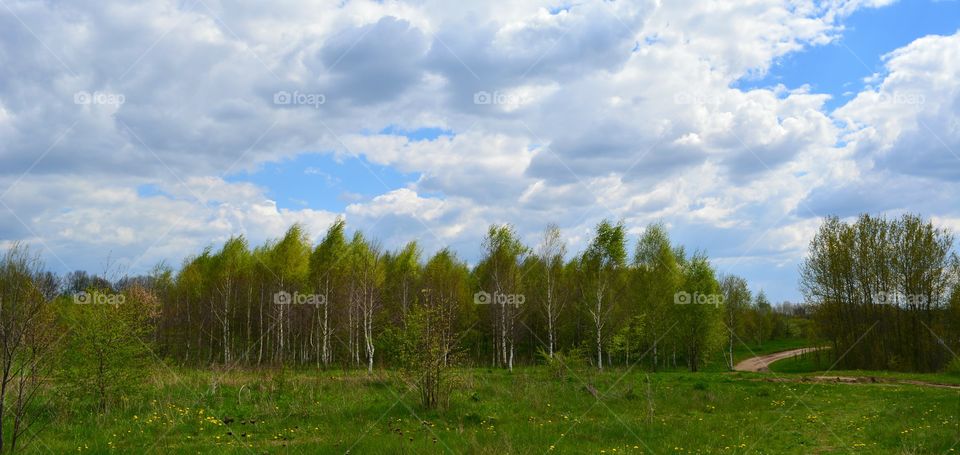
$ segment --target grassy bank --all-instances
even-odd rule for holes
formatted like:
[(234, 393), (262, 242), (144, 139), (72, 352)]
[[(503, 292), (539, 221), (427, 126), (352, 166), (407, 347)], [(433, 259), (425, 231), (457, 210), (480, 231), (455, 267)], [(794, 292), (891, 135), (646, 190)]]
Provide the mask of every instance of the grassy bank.
[(871, 377), (886, 380), (918, 381), (936, 384), (960, 385), (960, 375), (943, 373), (933, 373), (927, 374), (883, 371), (861, 370), (847, 370), (835, 367), (835, 358), (828, 350), (817, 353), (806, 353), (772, 363), (769, 368), (774, 375), (785, 375), (789, 377), (798, 376), (818, 376), (827, 375), (832, 376)]
[(619, 370), (604, 372), (581, 371), (563, 378), (554, 377), (546, 368), (528, 367), (511, 372), (468, 368), (456, 371), (457, 383), (449, 409), (441, 413), (419, 408), (416, 397), (394, 373), (241, 371), (170, 370), (156, 374), (143, 390), (101, 416), (94, 416), (79, 403), (48, 402), (45, 422), (38, 422), (29, 448), (35, 452), (279, 453), (581, 453), (949, 453), (960, 436), (960, 395), (957, 391), (905, 385), (876, 384), (860, 385), (767, 382), (770, 376), (739, 373), (655, 373)]

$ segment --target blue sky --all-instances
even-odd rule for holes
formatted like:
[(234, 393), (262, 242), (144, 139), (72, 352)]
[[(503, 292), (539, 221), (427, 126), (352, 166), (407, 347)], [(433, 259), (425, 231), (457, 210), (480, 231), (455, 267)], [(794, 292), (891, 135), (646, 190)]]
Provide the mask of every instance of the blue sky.
[[(266, 189), (266, 195), (275, 201), (279, 207), (295, 210), (306, 207), (322, 210), (343, 212), (349, 204), (367, 201), (384, 192), (406, 187), (418, 180), (419, 174), (401, 172), (391, 167), (371, 163), (362, 156), (336, 156), (333, 150), (320, 151), (305, 151), (288, 160), (264, 163), (258, 169), (236, 173), (227, 177), (227, 182), (249, 182)], [(429, 127), (407, 130), (391, 125), (375, 133), (405, 137), (412, 141), (430, 141), (442, 136), (454, 136), (453, 132), (435, 127)]]
[(307, 152), (288, 160), (263, 164), (257, 171), (239, 173), (227, 177), (227, 182), (250, 182), (266, 189), (266, 196), (274, 200), (279, 207), (296, 210), (305, 207), (334, 211), (344, 211), (349, 204), (368, 200), (383, 192), (401, 188), (416, 180), (416, 176), (403, 174), (390, 167), (370, 163), (362, 157), (346, 157), (338, 158), (329, 153)]
[(547, 223), (559, 224), (570, 253), (580, 251), (601, 219), (622, 219), (635, 240), (651, 222), (664, 222), (677, 243), (708, 253), (721, 272), (739, 274), (774, 300), (800, 300), (796, 271), (824, 215), (919, 213), (941, 226), (960, 232), (960, 35), (960, 2), (870, 0), (699, 2), (611, 1), (560, 2), (311, 0), (281, 2), (266, 8), (162, 1), (133, 5), (112, 1), (45, 4), (14, 1), (0, 11), (0, 246), (27, 242), (56, 272), (84, 269), (101, 273), (110, 262), (115, 274), (144, 272), (160, 261), (172, 264), (238, 234), (257, 244), (280, 236), (292, 223), (300, 223), (317, 239), (337, 216), (392, 249), (416, 239), (428, 254), (448, 246), (470, 262), (478, 257), (483, 234), (491, 223), (511, 223), (526, 243), (534, 246)]
[(827, 45), (810, 47), (801, 52), (791, 53), (777, 60), (765, 77), (759, 79), (749, 78), (739, 81), (735, 86), (745, 88), (761, 87), (783, 84), (789, 87), (797, 87), (808, 84), (812, 91), (829, 94), (833, 97), (826, 105), (831, 109), (841, 106), (866, 86), (865, 79), (884, 71), (882, 57), (887, 54), (920, 38), (931, 34), (948, 35), (955, 33), (960, 27), (960, 2), (953, 0), (910, 0), (897, 2), (882, 8), (858, 10), (842, 21), (843, 28), (838, 39)]

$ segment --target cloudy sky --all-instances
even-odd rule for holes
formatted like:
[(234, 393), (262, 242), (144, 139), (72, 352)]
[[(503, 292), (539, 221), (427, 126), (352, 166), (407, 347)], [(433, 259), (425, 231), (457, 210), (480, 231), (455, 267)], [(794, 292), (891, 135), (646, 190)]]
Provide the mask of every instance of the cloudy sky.
[(391, 248), (417, 238), (428, 253), (448, 244), (472, 262), (488, 224), (511, 222), (531, 245), (548, 222), (559, 223), (572, 251), (581, 249), (598, 220), (623, 218), (635, 239), (649, 222), (665, 222), (677, 243), (708, 252), (721, 272), (739, 273), (776, 300), (797, 299), (797, 267), (823, 215), (919, 213), (960, 231), (960, 2), (871, 0), (603, 1), (245, 1), (194, 0), (149, 2), (0, 0), (0, 247), (19, 241), (33, 245), (51, 269), (102, 271), (107, 261), (136, 274), (163, 260), (176, 267), (185, 257), (240, 233), (255, 243), (279, 236), (296, 221), (318, 237), (338, 215)]

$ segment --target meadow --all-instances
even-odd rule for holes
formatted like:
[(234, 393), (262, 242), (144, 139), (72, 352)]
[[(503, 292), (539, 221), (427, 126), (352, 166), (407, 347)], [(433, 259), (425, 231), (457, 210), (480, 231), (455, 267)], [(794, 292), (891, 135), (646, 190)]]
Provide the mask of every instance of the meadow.
[[(42, 403), (47, 409), (25, 447), (38, 453), (308, 453), (609, 453), (743, 454), (748, 453), (955, 453), (960, 435), (960, 390), (885, 382), (852, 384), (809, 381), (810, 373), (762, 373), (724, 372), (722, 365), (712, 364), (710, 371), (695, 373), (676, 371), (652, 372), (623, 368), (597, 372), (592, 369), (556, 369), (544, 366), (521, 367), (514, 370), (463, 368), (451, 370), (454, 388), (447, 408), (427, 411), (420, 406), (416, 394), (399, 374), (390, 371), (236, 370), (164, 369), (153, 374), (147, 383), (102, 415), (84, 411), (84, 403), (61, 402), (55, 394)], [(960, 383), (960, 377), (936, 375), (937, 382)], [(763, 348), (736, 351), (738, 359)], [(792, 344), (780, 342), (766, 351)], [(843, 372), (867, 377), (869, 372)]]

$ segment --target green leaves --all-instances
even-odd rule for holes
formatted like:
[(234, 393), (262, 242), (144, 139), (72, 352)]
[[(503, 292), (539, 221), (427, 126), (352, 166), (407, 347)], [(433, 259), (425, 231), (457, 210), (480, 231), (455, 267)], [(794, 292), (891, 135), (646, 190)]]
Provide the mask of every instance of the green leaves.
[(624, 267), (626, 260), (626, 238), (625, 227), (622, 220), (615, 225), (611, 224), (608, 220), (604, 220), (597, 225), (594, 237), (584, 254), (585, 263), (590, 264), (590, 267), (608, 269)]
[(960, 279), (957, 255), (953, 252), (953, 234), (915, 215), (904, 215), (893, 220), (864, 214), (851, 224), (832, 217), (827, 219), (811, 242), (808, 255), (801, 269), (800, 286), (807, 300), (815, 304), (818, 325), (822, 333), (834, 343), (836, 352), (851, 351), (842, 358), (843, 367), (929, 371), (943, 367), (949, 359), (949, 349), (958, 349), (956, 331), (960, 326), (945, 311)]

